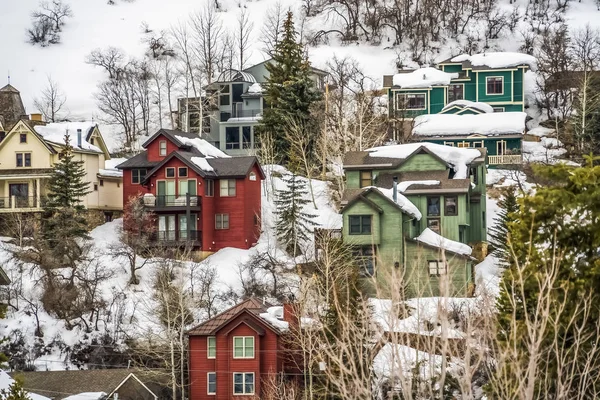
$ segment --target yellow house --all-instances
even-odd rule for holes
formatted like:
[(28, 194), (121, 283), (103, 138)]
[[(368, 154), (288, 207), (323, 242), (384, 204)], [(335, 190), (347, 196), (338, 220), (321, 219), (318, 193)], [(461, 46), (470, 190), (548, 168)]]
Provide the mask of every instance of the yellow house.
[(119, 170), (111, 168), (110, 155), (97, 125), (93, 122), (69, 122), (43, 124), (40, 115), (33, 114), (30, 120), (20, 119), (0, 140), (0, 212), (32, 212), (41, 211), (47, 192), (47, 183), (52, 173), (54, 164), (59, 163), (59, 154), (65, 144), (64, 140), (65, 132), (69, 133), (75, 159), (83, 161), (87, 174), (85, 179), (90, 185), (90, 192), (83, 200), (83, 204), (87, 209), (103, 211), (107, 220), (111, 220), (113, 212), (122, 210), (122, 176)]

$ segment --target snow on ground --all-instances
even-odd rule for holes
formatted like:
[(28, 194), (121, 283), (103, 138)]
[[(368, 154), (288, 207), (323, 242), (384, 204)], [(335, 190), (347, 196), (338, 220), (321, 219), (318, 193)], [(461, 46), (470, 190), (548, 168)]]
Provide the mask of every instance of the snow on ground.
[(525, 162), (537, 162), (547, 164), (554, 164), (568, 151), (562, 147), (557, 147), (558, 144), (555, 138), (553, 141), (548, 138), (542, 138), (543, 140), (539, 142), (533, 142), (525, 141), (522, 143), (523, 149), (523, 157)]
[(419, 376), (425, 380), (432, 377), (439, 372), (442, 365), (443, 357), (441, 356), (414, 349), (414, 348), (399, 344), (387, 343), (381, 349), (373, 360), (373, 371), (379, 380), (401, 377), (408, 380), (413, 374), (414, 367), (418, 366)]

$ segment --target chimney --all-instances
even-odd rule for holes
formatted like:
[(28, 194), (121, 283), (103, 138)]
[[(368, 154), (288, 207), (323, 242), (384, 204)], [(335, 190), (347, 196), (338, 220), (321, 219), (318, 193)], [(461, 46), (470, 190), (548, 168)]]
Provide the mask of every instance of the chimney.
[(283, 301), (283, 320), (289, 323), (290, 330), (291, 329), (297, 328), (299, 324), (297, 305), (294, 301), (293, 296), (289, 296), (291, 297)]
[(393, 178), (393, 200), (396, 204), (397, 202), (397, 193), (398, 187), (397, 189), (398, 183), (398, 178), (399, 177), (395, 176)]
[(82, 131), (81, 129), (77, 129), (77, 147), (80, 148), (82, 147)]
[(32, 121), (39, 122), (43, 122), (42, 114), (40, 113), (34, 113), (30, 114), (30, 120)]

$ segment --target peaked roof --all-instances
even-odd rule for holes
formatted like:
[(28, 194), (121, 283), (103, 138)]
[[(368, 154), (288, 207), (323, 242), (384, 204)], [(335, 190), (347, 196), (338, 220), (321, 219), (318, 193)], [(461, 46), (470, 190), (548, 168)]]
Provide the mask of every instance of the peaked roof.
[(142, 147), (145, 148), (157, 138), (158, 136), (163, 135), (173, 142), (175, 144), (180, 147), (185, 146), (180, 140), (175, 137), (180, 136), (192, 139), (200, 138), (201, 137), (197, 134), (183, 131), (166, 129), (160, 129), (158, 131), (142, 144)]
[(245, 313), (249, 315), (262, 325), (263, 325), (278, 334), (282, 331), (258, 315), (268, 312), (266, 311), (272, 305), (264, 303), (253, 297), (252, 297), (234, 306), (212, 318), (198, 325), (187, 332), (189, 336), (213, 336), (222, 328), (237, 317)]
[(19, 91), (11, 85), (9, 84), (0, 89), (0, 115), (3, 117), (5, 128), (10, 129), (10, 127), (18, 122), (26, 113)]

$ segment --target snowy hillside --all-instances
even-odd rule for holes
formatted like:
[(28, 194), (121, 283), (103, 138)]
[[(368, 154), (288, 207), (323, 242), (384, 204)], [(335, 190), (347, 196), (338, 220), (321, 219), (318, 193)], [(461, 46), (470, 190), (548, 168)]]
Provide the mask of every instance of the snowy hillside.
[[(68, 328), (65, 322), (50, 315), (42, 307), (43, 288), (39, 282), (43, 272), (36, 265), (19, 263), (12, 255), (17, 246), (0, 241), (0, 263), (12, 281), (10, 288), (10, 304), (8, 316), (0, 322), (0, 336), (9, 337), (11, 358), (27, 365), (33, 365), (40, 370), (59, 370), (76, 367), (70, 360), (73, 352), (88, 345), (92, 348), (100, 347), (106, 337), (120, 348), (128, 340), (142, 337), (155, 340), (160, 336), (161, 327), (156, 318), (157, 305), (153, 297), (155, 276), (162, 265), (173, 264), (174, 278), (194, 294), (194, 301), (201, 301), (200, 297), (206, 295), (214, 297), (214, 311), (221, 311), (234, 304), (244, 292), (244, 286), (253, 280), (270, 283), (270, 275), (264, 271), (250, 271), (242, 267), (257, 253), (269, 255), (283, 264), (295, 265), (285, 252), (278, 248), (274, 232), (275, 212), (272, 195), (274, 189), (284, 189), (285, 183), (278, 177), (270, 178), (271, 173), (284, 173), (284, 168), (276, 166), (266, 166), (267, 179), (263, 190), (262, 215), (263, 232), (256, 246), (248, 250), (229, 248), (223, 249), (199, 263), (187, 262), (176, 264), (171, 260), (152, 259), (136, 272), (140, 280), (140, 285), (129, 285), (129, 261), (123, 256), (115, 256), (114, 248), (119, 242), (118, 237), (122, 223), (121, 219), (100, 226), (91, 232), (92, 246), (87, 262), (81, 262), (77, 269), (89, 276), (99, 271), (108, 278), (99, 282), (97, 299), (105, 303), (95, 318), (86, 321), (93, 328), (86, 332), (82, 323), (72, 329)], [(330, 201), (327, 182), (312, 180), (317, 209), (310, 202), (305, 209), (308, 213), (319, 215), (314, 220), (318, 226), (326, 228), (341, 228), (341, 215), (337, 214)], [(297, 275), (282, 273), (280, 278), (287, 291), (293, 291), (297, 285)], [(203, 278), (215, 272), (209, 293), (200, 288)], [(205, 309), (197, 306), (192, 325), (206, 319)], [(141, 266), (145, 260), (139, 258), (136, 265)], [(312, 257), (308, 251), (306, 257)]]
[[(37, 8), (38, 0), (7, 1), (2, 11), (3, 31), (0, 43), (0, 86), (5, 85), (9, 72), (11, 77), (11, 83), (20, 90), (28, 113), (34, 112), (33, 99), (45, 85), (49, 75), (60, 85), (67, 96), (67, 106), (71, 119), (98, 118), (98, 111), (93, 97), (98, 83), (103, 77), (101, 69), (85, 64), (84, 59), (92, 50), (112, 46), (123, 49), (125, 53), (135, 57), (141, 57), (143, 52), (142, 33), (141, 25), (144, 21), (155, 32), (168, 29), (179, 22), (187, 20), (190, 14), (198, 10), (208, 1), (174, 0), (167, 2), (156, 0), (115, 1), (116, 5), (108, 5), (106, 0), (85, 0), (69, 1), (74, 17), (69, 19), (63, 29), (61, 43), (44, 48), (26, 43), (26, 29), (31, 26), (30, 13)], [(315, 66), (322, 68), (335, 56), (340, 57), (350, 55), (359, 61), (365, 73), (380, 84), (383, 74), (394, 73), (396, 58), (407, 64), (411, 64), (411, 58), (406, 51), (407, 42), (392, 49), (393, 38), (391, 30), (385, 27), (379, 45), (361, 44), (361, 39), (342, 45), (334, 35), (326, 43), (310, 49), (310, 57)], [(248, 61), (252, 63), (263, 61), (266, 57), (260, 49), (262, 45), (259, 39), (267, 10), (275, 5), (278, 0), (221, 0), (222, 10), (219, 14), (225, 29), (233, 29), (236, 25), (240, 7), (246, 7), (254, 26), (251, 43), (253, 48)], [(600, 26), (600, 14), (594, 0), (583, 0), (579, 2), (571, 1), (565, 16), (567, 23), (574, 27), (580, 27), (585, 25)], [(339, 21), (329, 13), (324, 12), (304, 21), (298, 21), (296, 26), (306, 32), (339, 28)], [(426, 57), (426, 62), (433, 63), (460, 52), (459, 38), (446, 38), (446, 44), (432, 43), (434, 55)], [(525, 27), (518, 26), (514, 33), (490, 42), (490, 47), (508, 51), (516, 51), (522, 41), (521, 33)], [(280, 0), (283, 9), (290, 9), (295, 12), (296, 18), (300, 19), (303, 2), (296, 0)], [(522, 14), (527, 6), (528, 0), (500, 0), (500, 5), (508, 11), (519, 5)], [(109, 132), (108, 126), (104, 131)]]

